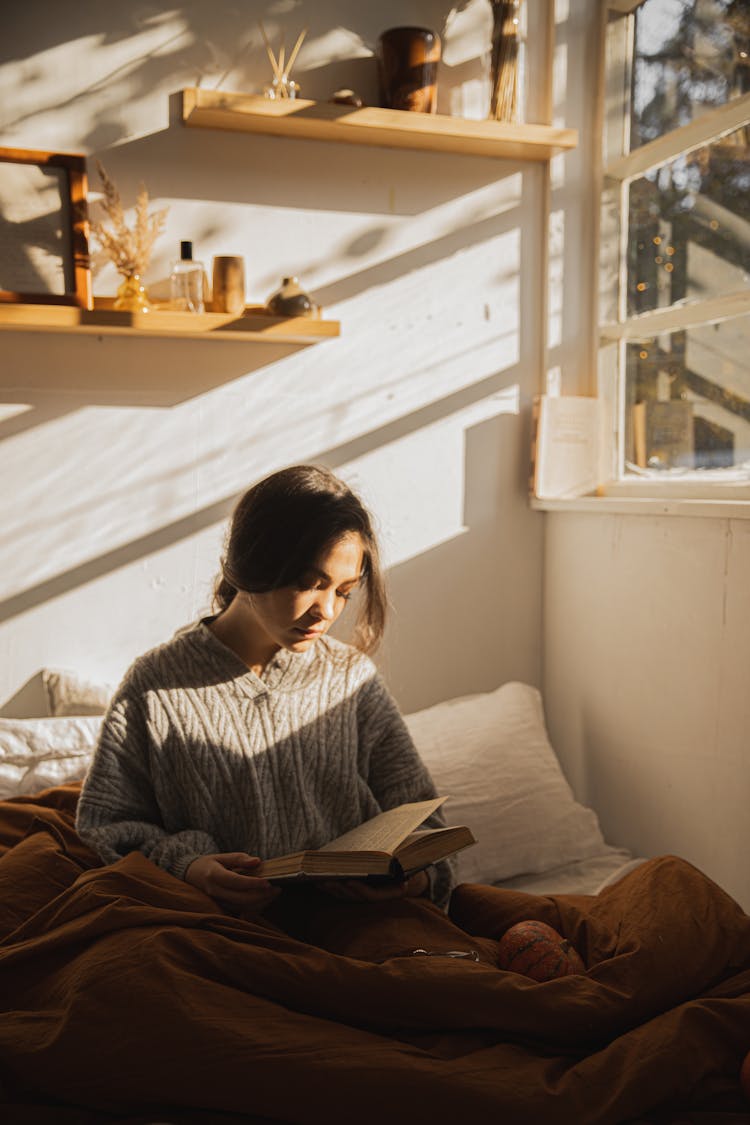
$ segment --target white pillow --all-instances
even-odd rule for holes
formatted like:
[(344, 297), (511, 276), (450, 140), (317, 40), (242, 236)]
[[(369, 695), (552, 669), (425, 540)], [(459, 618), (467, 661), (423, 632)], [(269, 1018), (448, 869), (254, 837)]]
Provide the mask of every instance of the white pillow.
[(90, 763), (102, 723), (102, 716), (77, 716), (60, 718), (16, 719), (0, 718), (0, 800), (37, 793), (47, 788), (70, 783), (82, 779)]
[(93, 681), (74, 672), (62, 669), (42, 669), (42, 678), (47, 696), (50, 716), (91, 715), (100, 715), (104, 713), (115, 690), (114, 685), (102, 682)]
[(434, 781), (438, 793), (449, 798), (443, 807), (448, 824), (468, 824), (479, 842), (457, 855), (459, 881), (492, 883), (522, 874), (539, 873), (607, 850), (595, 813), (575, 800), (547, 737), (540, 693), (531, 685), (507, 683), (494, 692), (450, 700), (404, 717), (417, 748)]

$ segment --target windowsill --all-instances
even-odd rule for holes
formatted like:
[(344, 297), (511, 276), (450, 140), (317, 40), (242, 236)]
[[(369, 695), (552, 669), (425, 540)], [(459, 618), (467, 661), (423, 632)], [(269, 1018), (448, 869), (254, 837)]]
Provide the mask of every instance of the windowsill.
[(679, 497), (649, 497), (633, 495), (589, 495), (563, 499), (531, 499), (532, 508), (543, 511), (560, 512), (583, 512), (607, 514), (650, 515), (734, 519), (750, 519), (750, 499), (712, 499)]

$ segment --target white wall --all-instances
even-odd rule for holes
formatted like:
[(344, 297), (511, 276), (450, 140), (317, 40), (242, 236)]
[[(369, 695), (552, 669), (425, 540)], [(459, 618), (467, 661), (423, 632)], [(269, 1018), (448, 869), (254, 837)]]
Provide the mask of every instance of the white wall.
[(547, 515), (544, 594), (544, 690), (551, 736), (577, 794), (598, 809), (605, 835), (642, 855), (678, 854), (694, 863), (750, 909), (748, 798), (750, 791), (750, 693), (748, 687), (750, 648), (750, 521), (717, 518), (551, 513)]
[[(293, 354), (266, 346), (2, 334), (2, 361), (15, 385), (0, 413), (0, 701), (9, 715), (39, 706), (37, 670), (45, 666), (69, 667), (93, 677), (116, 680), (133, 657), (207, 609), (227, 515), (248, 484), (284, 464), (311, 459), (331, 464), (363, 493), (381, 528), (395, 613), (381, 664), (405, 710), (514, 679), (540, 682), (542, 517), (525, 502), (530, 400), (539, 387), (542, 166), (187, 129), (170, 117), (170, 96), (188, 84), (259, 92), (270, 73), (256, 20), (261, 16), (274, 42), (286, 27), (287, 47), (303, 25), (310, 29), (295, 70), (304, 95), (325, 99), (336, 87), (353, 86), (369, 101), (376, 98), (375, 39), (385, 26), (416, 22), (445, 32), (439, 107), (444, 112), (475, 107), (489, 42), (488, 4), (473, 0), (447, 22), (452, 6), (432, 1), (370, 5), (316, 0), (119, 5), (31, 0), (6, 17), (0, 49), (0, 144), (87, 153), (93, 191), (98, 187), (93, 158), (100, 158), (128, 204), (143, 180), (156, 205), (171, 209), (147, 279), (159, 293), (180, 239), (193, 238), (197, 257), (240, 252), (247, 260), (249, 301), (262, 301), (287, 273), (294, 273), (342, 326), (342, 338)], [(575, 127), (585, 105), (581, 68), (566, 65), (586, 31), (585, 0), (577, 0), (561, 15), (558, 77), (559, 119)], [(573, 234), (584, 225), (586, 159), (579, 152), (556, 162), (558, 242), (552, 264), (562, 263), (565, 220)], [(556, 315), (556, 362), (576, 368), (580, 277)], [(117, 275), (96, 256), (95, 293), (113, 294)], [(530, 26), (542, 9), (532, 0)]]

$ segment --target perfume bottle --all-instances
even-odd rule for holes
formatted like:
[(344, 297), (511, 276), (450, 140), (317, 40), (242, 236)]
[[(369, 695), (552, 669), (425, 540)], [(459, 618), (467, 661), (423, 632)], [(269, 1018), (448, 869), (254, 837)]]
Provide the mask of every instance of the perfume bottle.
[(204, 285), (204, 267), (202, 262), (192, 259), (192, 241), (180, 241), (180, 259), (173, 263), (170, 281), (171, 307), (175, 310), (202, 314), (205, 310)]

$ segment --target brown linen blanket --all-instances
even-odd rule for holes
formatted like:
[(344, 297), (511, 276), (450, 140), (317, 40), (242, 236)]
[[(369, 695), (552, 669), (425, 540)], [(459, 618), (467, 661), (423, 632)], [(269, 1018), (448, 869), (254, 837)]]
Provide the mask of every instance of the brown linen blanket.
[[(352, 905), (331, 900), (316, 891), (286, 892), (266, 917), (253, 920), (231, 917), (195, 888), (171, 877), (137, 853), (103, 868), (73, 832), (76, 785), (0, 804), (0, 1118), (10, 1125), (98, 1125), (103, 1122), (170, 1122), (176, 1125), (308, 1125), (400, 1125), (606, 1125), (622, 1122), (716, 1125), (750, 1121), (737, 1076), (750, 1045), (750, 919), (729, 896), (692, 866), (672, 856), (650, 861), (598, 896), (534, 896), (476, 885), (458, 887), (448, 917), (426, 902)], [(526, 917), (544, 920), (569, 938), (586, 962), (588, 973), (540, 984), (495, 967), (496, 940), (509, 926)], [(409, 955), (413, 949), (478, 951), (480, 961)]]

